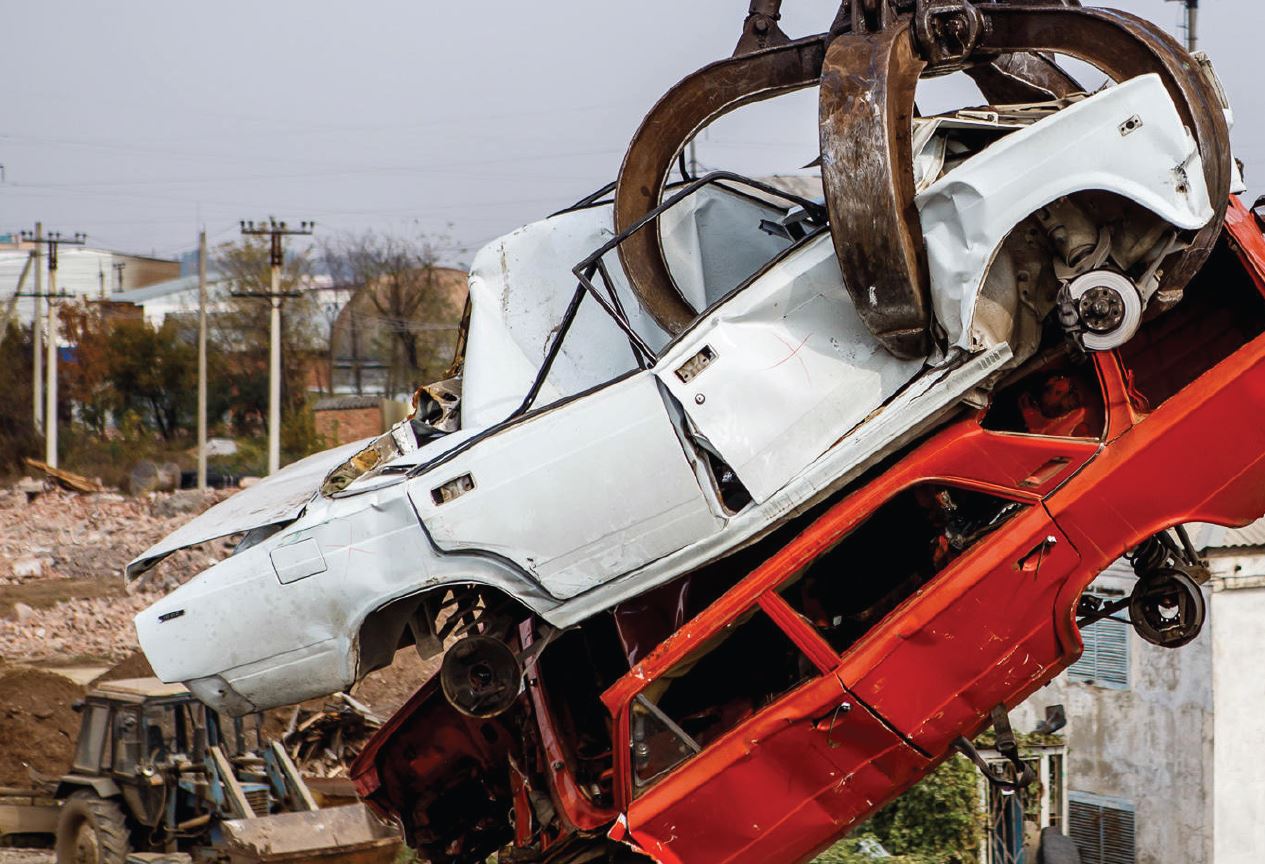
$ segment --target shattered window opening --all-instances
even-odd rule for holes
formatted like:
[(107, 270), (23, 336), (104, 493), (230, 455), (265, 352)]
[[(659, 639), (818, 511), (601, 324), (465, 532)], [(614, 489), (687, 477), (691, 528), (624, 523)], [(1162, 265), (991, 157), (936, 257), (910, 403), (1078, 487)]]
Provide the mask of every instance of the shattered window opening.
[(661, 710), (647, 699), (644, 694), (639, 694), (634, 701), (631, 711), (632, 747), (632, 761), (635, 781), (638, 788), (650, 785), (654, 780), (668, 772), (682, 762), (701, 751), (701, 746)]
[(841, 655), (962, 555), (1023, 510), (1025, 505), (995, 495), (936, 484), (920, 484), (903, 491), (882, 505), (836, 545), (821, 555), (777, 590), (790, 606), (823, 637)]
[[(756, 200), (762, 199), (720, 182), (725, 180), (757, 190), (767, 196), (790, 202), (810, 214), (808, 220), (815, 228), (771, 258), (755, 271), (739, 281), (736, 286), (722, 293), (703, 308), (695, 309), (695, 320), (703, 316), (744, 288), (775, 263), (825, 227), (827, 220), (825, 209), (821, 204), (750, 178), (732, 172), (716, 171), (689, 183), (665, 199), (645, 216), (596, 250), (572, 269), (582, 285), (629, 336), (645, 344), (640, 335), (635, 333), (626, 317), (621, 317), (593, 283), (594, 274), (603, 271), (603, 277), (610, 291), (609, 273), (605, 272), (604, 259), (629, 239), (649, 226), (659, 231), (659, 219), (665, 213), (706, 186), (717, 185), (726, 190)], [(657, 352), (650, 351), (651, 362), (671, 348), (680, 333)], [(681, 333), (687, 332), (691, 329), (686, 326)], [(752, 226), (759, 231), (759, 223)]]
[(1073, 357), (1060, 350), (1059, 356), (1039, 363), (1032, 371), (997, 391), (987, 412), (981, 422), (983, 428), (990, 431), (1027, 435), (1092, 439), (1101, 439), (1106, 433), (1106, 403), (1101, 383), (1093, 364), (1083, 357)]
[[(646, 687), (634, 702), (632, 753), (637, 794), (696, 753), (703, 750), (791, 691), (822, 674), (782, 629), (759, 607), (752, 608), (695, 648), (693, 652)], [(637, 705), (642, 703), (642, 719), (638, 725)]]

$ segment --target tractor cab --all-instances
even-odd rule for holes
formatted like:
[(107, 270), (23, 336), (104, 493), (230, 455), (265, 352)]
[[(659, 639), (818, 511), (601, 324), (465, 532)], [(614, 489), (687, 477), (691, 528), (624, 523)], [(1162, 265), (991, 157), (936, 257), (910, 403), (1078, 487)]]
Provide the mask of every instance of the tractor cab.
[(338, 860), (350, 854), (360, 861), (391, 861), (400, 844), (397, 834), (358, 805), (320, 810), (293, 762), (278, 743), (263, 740), (261, 714), (226, 721), (182, 686), (148, 678), (99, 683), (78, 706), (83, 718), (71, 770), (57, 782), (56, 796), (62, 803), (57, 823), (55, 844), (58, 863), (124, 864), (156, 854), (184, 856), (183, 860), (214, 861)]

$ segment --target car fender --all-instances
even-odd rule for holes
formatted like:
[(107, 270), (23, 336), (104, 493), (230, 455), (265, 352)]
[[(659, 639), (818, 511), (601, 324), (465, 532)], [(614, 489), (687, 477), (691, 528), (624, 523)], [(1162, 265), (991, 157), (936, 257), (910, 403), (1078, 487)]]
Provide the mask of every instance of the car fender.
[(916, 197), (926, 242), (934, 309), (952, 344), (967, 349), (975, 348), (971, 325), (976, 303), (993, 257), (1010, 232), (1027, 217), (1060, 198), (1082, 191), (1103, 191), (1120, 195), (1151, 211), (1179, 229), (1192, 230), (1206, 225), (1214, 215), (1199, 152), (1158, 75), (1136, 77), (1066, 108), (1004, 138), (947, 173)]

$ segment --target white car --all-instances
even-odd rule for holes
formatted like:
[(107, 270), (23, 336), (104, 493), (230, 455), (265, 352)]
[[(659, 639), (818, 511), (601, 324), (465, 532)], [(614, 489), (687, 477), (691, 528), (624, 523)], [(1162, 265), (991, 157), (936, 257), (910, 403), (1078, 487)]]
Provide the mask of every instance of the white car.
[[(969, 402), (977, 405), (997, 376), (1039, 350), (1047, 320), (1058, 317), (1087, 349), (1116, 347), (1136, 330), (1163, 263), (1187, 233), (1208, 224), (1215, 210), (1197, 149), (1159, 78), (1150, 74), (1069, 103), (919, 119), (915, 131), (915, 176), (939, 339), (933, 356), (901, 361), (883, 350), (862, 324), (841, 278), (823, 208), (724, 175), (688, 184), (667, 200), (657, 227), (676, 283), (699, 315), (688, 330), (670, 339), (638, 305), (617, 263), (609, 202), (584, 205), (518, 230), (480, 251), (469, 276), (471, 307), (458, 418), (440, 427), (407, 420), (382, 437), (308, 457), (201, 515), (129, 564), (133, 578), (176, 549), (235, 533), (247, 535), (234, 553), (136, 616), (141, 644), (160, 679), (182, 682), (215, 709), (242, 714), (344, 689), (411, 641), (431, 654), (465, 633), (502, 634), (528, 614), (562, 629), (748, 546), (838, 491)], [(1107, 322), (1077, 321), (1078, 298), (1107, 296)], [(1128, 237), (1106, 223), (1125, 209)]]

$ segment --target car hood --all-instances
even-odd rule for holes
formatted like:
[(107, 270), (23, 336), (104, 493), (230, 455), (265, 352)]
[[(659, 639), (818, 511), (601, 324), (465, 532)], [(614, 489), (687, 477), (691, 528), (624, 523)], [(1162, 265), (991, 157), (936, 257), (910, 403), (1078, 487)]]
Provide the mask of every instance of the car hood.
[(306, 457), (209, 509), (139, 555), (125, 567), (125, 576), (129, 579), (135, 578), (175, 551), (222, 537), (269, 525), (292, 521), (299, 516), (316, 493), (328, 473), (367, 445), (373, 439), (365, 439)]

